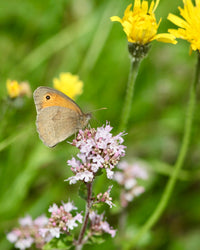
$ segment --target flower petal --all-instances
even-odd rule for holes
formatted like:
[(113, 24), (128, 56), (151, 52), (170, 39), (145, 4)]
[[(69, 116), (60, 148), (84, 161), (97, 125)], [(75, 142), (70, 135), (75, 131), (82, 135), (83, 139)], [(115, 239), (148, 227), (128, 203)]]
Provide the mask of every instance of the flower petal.
[(110, 17), (111, 22), (112, 21), (116, 21), (122, 23), (122, 19), (120, 17), (116, 16), (114, 16)]
[(187, 22), (185, 21), (181, 18), (180, 18), (175, 15), (170, 13), (167, 18), (169, 20), (175, 24), (176, 25), (183, 28), (187, 26)]
[(165, 33), (160, 33), (162, 34), (158, 34), (153, 38), (156, 40), (162, 42), (175, 44), (178, 42), (175, 40), (175, 36), (171, 34)]
[(156, 9), (160, 1), (161, 0), (156, 0), (156, 2), (152, 12), (155, 12)]

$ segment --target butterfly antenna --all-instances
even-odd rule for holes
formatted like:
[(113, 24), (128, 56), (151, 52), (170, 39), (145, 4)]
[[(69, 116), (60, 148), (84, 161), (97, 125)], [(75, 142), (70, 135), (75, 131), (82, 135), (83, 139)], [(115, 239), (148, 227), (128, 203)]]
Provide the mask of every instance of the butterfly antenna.
[(90, 113), (91, 113), (101, 110), (106, 110), (108, 108), (104, 107), (102, 108), (96, 109), (89, 112)]
[[(102, 108), (96, 109), (89, 112), (87, 113), (92, 113), (96, 111), (109, 109), (105, 107)], [(100, 123), (100, 121), (94, 116), (96, 115), (92, 115), (93, 120), (95, 120), (99, 125)], [(88, 127), (91, 128), (91, 120), (88, 124)]]

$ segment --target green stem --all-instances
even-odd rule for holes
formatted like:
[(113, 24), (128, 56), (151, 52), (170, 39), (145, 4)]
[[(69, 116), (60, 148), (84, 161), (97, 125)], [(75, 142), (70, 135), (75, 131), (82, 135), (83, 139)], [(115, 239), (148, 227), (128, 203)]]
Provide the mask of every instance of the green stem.
[(132, 101), (134, 93), (134, 88), (137, 75), (140, 62), (140, 60), (134, 60), (132, 57), (131, 59), (131, 65), (130, 69), (128, 82), (127, 85), (126, 93), (125, 102), (122, 113), (121, 120), (119, 128), (120, 131), (124, 131), (126, 129), (130, 114)]
[(195, 105), (196, 90), (196, 86), (200, 81), (200, 55), (198, 52), (198, 60), (196, 70), (196, 74), (195, 79), (191, 86), (188, 107), (188, 112), (186, 117), (184, 133), (183, 139), (179, 154), (176, 162), (174, 167), (175, 167), (174, 171), (167, 184), (160, 201), (159, 203), (150, 217), (138, 233), (131, 240), (128, 245), (128, 248), (131, 249), (141, 238), (149, 229), (153, 227), (160, 217), (166, 207), (173, 190), (179, 173), (179, 171), (183, 165), (188, 149), (191, 134), (192, 122), (194, 113)]
[(88, 193), (87, 196), (87, 201), (85, 215), (84, 221), (79, 235), (78, 240), (76, 243), (76, 250), (81, 250), (83, 246), (84, 242), (83, 241), (84, 235), (86, 231), (89, 218), (90, 208), (91, 210), (92, 204), (92, 187), (93, 183), (91, 182), (92, 183), (88, 183), (87, 186)]

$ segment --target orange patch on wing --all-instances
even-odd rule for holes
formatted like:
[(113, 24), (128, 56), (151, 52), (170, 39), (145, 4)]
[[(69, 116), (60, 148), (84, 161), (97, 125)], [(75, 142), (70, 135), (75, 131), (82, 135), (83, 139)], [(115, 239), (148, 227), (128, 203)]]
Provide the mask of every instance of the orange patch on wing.
[[(51, 106), (56, 106), (63, 107), (76, 111), (74, 112), (79, 112), (77, 113), (82, 114), (82, 112), (78, 106), (73, 102), (69, 100), (66, 97), (66, 99), (63, 97), (55, 93), (47, 93), (43, 98), (42, 104), (42, 108), (50, 107)], [(46, 99), (46, 96), (49, 96), (50, 98), (51, 99)]]

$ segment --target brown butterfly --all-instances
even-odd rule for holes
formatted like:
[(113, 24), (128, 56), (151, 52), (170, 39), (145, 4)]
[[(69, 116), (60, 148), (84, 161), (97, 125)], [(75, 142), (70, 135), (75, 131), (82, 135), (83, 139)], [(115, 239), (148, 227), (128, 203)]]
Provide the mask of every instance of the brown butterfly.
[(86, 126), (91, 118), (91, 113), (83, 113), (81, 109), (73, 100), (63, 93), (57, 90), (47, 87), (40, 86), (36, 89), (33, 94), (35, 104), (37, 113), (37, 117), (36, 124), (38, 133), (40, 138), (47, 147), (53, 147), (60, 142), (64, 140)]

